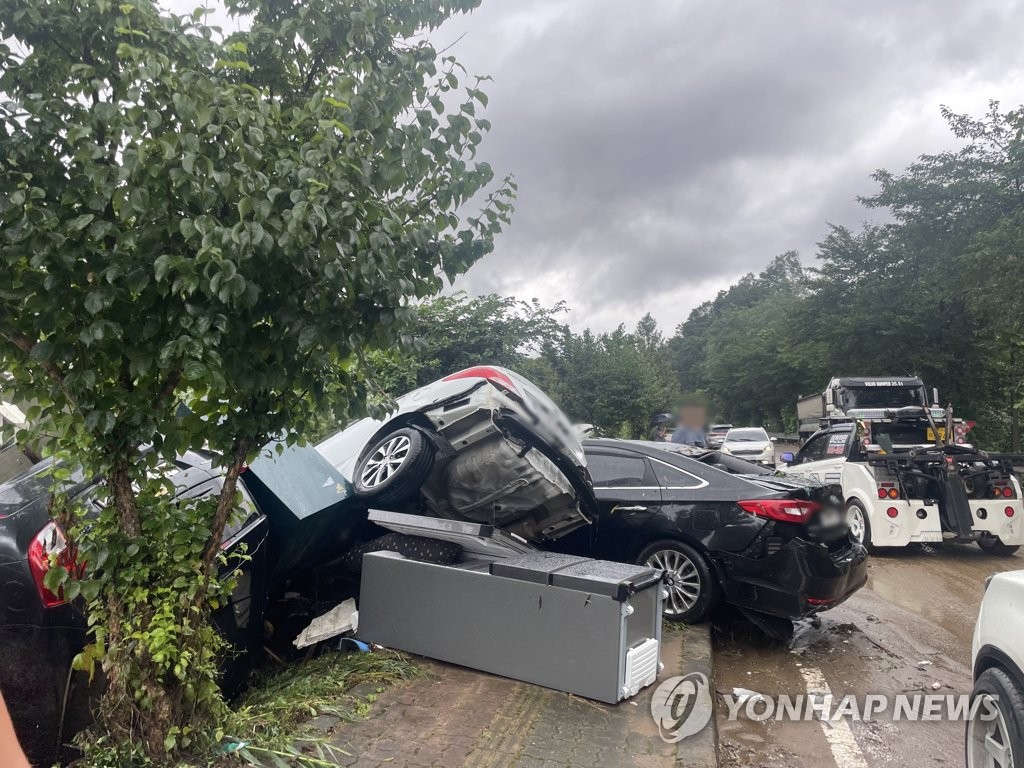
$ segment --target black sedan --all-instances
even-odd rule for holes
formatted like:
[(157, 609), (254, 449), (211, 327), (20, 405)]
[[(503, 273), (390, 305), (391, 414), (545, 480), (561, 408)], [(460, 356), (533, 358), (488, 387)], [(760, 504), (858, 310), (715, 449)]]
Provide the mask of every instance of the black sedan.
[(721, 600), (748, 611), (793, 619), (836, 606), (864, 584), (867, 577), (865, 549), (852, 539), (836, 488), (793, 481), (734, 458), (671, 444), (601, 439), (583, 442), (601, 511), (595, 523), (557, 543), (560, 551), (612, 560), (648, 564), (668, 571), (670, 589), (665, 608), (665, 618), (691, 623), (704, 619)]

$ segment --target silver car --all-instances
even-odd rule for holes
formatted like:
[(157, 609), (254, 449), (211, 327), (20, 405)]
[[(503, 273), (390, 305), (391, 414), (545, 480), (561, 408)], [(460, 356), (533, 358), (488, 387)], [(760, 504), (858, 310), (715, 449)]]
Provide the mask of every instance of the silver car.
[(721, 447), (721, 452), (727, 454), (753, 462), (764, 464), (774, 464), (774, 445), (764, 428), (733, 428), (728, 431)]
[(598, 510), (586, 467), (586, 458), (576, 432), (560, 409), (537, 386), (511, 370), (495, 366), (477, 366), (450, 375), (397, 399), (397, 409), (386, 420), (362, 419), (317, 445), (320, 455), (352, 481), (356, 494), (371, 506), (402, 509), (424, 504), (438, 517), (496, 525), (529, 540), (541, 542), (557, 539), (591, 520)]

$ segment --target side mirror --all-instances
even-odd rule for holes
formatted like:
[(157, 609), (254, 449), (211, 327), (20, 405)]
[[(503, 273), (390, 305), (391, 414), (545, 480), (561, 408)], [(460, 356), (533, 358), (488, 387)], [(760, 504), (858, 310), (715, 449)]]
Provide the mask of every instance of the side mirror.
[(779, 440), (778, 439), (777, 437), (770, 437), (770, 442), (775, 443)]
[(795, 458), (793, 452), (785, 452), (781, 454), (780, 459), (783, 462), (788, 464), (793, 463)]
[(940, 401), (939, 400), (939, 394), (937, 388), (932, 388), (932, 401), (934, 405), (938, 406)]

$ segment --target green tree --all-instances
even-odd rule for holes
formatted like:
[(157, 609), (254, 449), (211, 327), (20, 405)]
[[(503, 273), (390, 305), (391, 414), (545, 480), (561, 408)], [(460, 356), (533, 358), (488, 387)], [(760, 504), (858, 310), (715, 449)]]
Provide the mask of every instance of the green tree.
[(474, 365), (491, 364), (517, 369), (531, 356), (536, 356), (546, 345), (558, 339), (563, 329), (557, 317), (565, 311), (564, 302), (545, 308), (537, 300), (527, 301), (493, 294), (470, 298), (463, 291), (452, 295), (435, 298), (418, 306), (409, 333), (412, 341), (405, 350), (375, 361), (382, 385), (392, 394), (397, 395), (439, 379), (448, 374)]
[[(109, 501), (87, 528), (75, 508), (67, 511), (87, 569), (81, 581), (52, 568), (49, 586), (87, 599), (95, 640), (79, 661), (104, 663), (108, 681), (100, 721), (115, 741), (154, 758), (204, 745), (224, 710), (214, 682), (219, 642), (205, 619), (224, 594), (217, 577), (222, 532), (237, 503), (236, 482), (242, 467), (269, 438), (290, 429), (288, 439), (363, 409), (363, 355), (395, 345), (409, 317), (409, 300), (427, 297), (486, 253), (510, 209), (511, 183), (492, 188), (479, 214), (460, 220), (457, 211), (493, 181), (491, 168), (473, 159), (489, 123), (477, 113), (487, 103), (477, 78), (463, 86), (456, 61), (441, 60), (423, 34), (479, 0), (327, 0), (311, 5), (255, 0), (227, 0), (230, 12), (246, 15), (250, 28), (226, 38), (206, 23), (204, 10), (184, 18), (163, 12), (150, 0), (119, 4), (104, 0), (10, 0), (0, 6), (0, 288), (0, 370), (9, 370), (38, 430), (52, 434), (67, 461), (106, 479)], [(203, 446), (215, 451), (224, 469), (223, 492), (211, 501), (171, 504), (164, 468), (184, 449)]]
[(805, 394), (816, 386), (815, 343), (800, 334), (803, 324), (800, 317), (808, 291), (808, 278), (796, 252), (787, 252), (777, 257), (759, 274), (748, 274), (729, 289), (694, 310), (669, 343), (675, 368), (685, 389), (704, 391), (710, 397), (715, 417), (741, 424), (766, 425), (774, 430), (792, 427), (795, 417), (795, 402), (801, 391)]
[(588, 330), (578, 335), (566, 330), (560, 343), (549, 345), (529, 373), (542, 385), (574, 421), (594, 424), (607, 434), (628, 438), (642, 438), (648, 435), (651, 415), (671, 409), (677, 404), (679, 392), (676, 378), (673, 374), (663, 339), (652, 318), (647, 314), (632, 333), (621, 326), (611, 333), (595, 335)]

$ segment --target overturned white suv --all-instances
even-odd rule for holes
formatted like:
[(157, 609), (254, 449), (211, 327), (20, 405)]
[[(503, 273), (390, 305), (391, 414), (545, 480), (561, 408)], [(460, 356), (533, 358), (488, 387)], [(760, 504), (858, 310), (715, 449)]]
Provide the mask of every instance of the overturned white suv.
[(597, 510), (582, 445), (563, 412), (536, 386), (513, 371), (495, 366), (478, 366), (452, 374), (397, 399), (397, 409), (385, 420), (361, 419), (316, 446), (326, 460), (352, 480), (356, 494), (369, 505), (398, 510), (425, 503), (435, 516), (496, 525), (532, 541), (551, 541), (589, 522)]

